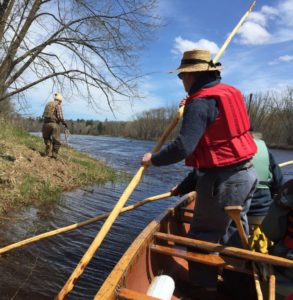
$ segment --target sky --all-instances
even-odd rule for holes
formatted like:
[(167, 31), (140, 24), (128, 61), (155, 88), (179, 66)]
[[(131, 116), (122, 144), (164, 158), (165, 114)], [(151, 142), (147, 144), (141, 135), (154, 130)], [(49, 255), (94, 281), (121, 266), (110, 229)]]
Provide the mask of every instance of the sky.
[[(135, 114), (151, 109), (179, 104), (185, 93), (181, 82), (176, 75), (168, 73), (178, 67), (184, 51), (195, 49), (208, 49), (214, 57), (230, 33), (250, 6), (253, 0), (206, 0), (202, 1), (186, 0), (160, 0), (158, 12), (164, 22), (164, 26), (156, 32), (154, 38), (148, 46), (140, 55), (140, 63), (142, 72), (147, 75), (141, 80), (140, 87), (145, 98), (136, 100), (131, 103), (127, 101), (118, 101), (115, 105), (115, 117), (106, 105), (100, 105), (104, 108), (97, 112), (90, 107), (81, 99), (63, 99), (63, 110), (66, 119), (122, 120), (131, 120)], [(257, 0), (256, 5), (244, 24), (239, 30), (219, 60), (225, 68), (222, 72), (222, 81), (238, 88), (245, 94), (263, 92), (273, 89), (280, 90), (293, 85), (293, 0)], [(45, 103), (53, 97), (50, 90), (39, 87), (27, 92), (28, 105), (25, 115), (36, 117), (41, 116)]]

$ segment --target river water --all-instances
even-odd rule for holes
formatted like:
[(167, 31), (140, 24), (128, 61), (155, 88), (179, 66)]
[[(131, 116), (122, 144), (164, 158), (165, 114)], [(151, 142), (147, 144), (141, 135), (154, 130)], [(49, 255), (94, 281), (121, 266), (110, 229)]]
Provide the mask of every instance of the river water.
[[(13, 250), (0, 257), (0, 299), (39, 299), (53, 299), (63, 286), (101, 227), (102, 222), (98, 222), (64, 234), (55, 236), (19, 249)], [(63, 194), (60, 202), (43, 210), (32, 208), (8, 215), (6, 219), (0, 220), (0, 247), (4, 246), (34, 235), (88, 219), (112, 210), (130, 180), (117, 183), (110, 183), (88, 187), (71, 192)], [(119, 216), (103, 243), (67, 298), (68, 299), (92, 299), (104, 280), (133, 240), (146, 225), (166, 208), (177, 201), (176, 196), (145, 205), (135, 210)], [(153, 148), (155, 142), (134, 140), (101, 136), (89, 136), (71, 135), (70, 140), (70, 145), (80, 151), (87, 153), (96, 158), (104, 161), (115, 169), (126, 172), (132, 177), (140, 167), (139, 163), (143, 154)], [(175, 185), (181, 181), (190, 170), (180, 163), (175, 165), (158, 168), (152, 166), (145, 174), (142, 180), (129, 199), (127, 205), (134, 203), (147, 197), (167, 192)], [(293, 159), (293, 151), (271, 149), (278, 163)], [(293, 166), (283, 167), (283, 173), (286, 179), (293, 177)]]

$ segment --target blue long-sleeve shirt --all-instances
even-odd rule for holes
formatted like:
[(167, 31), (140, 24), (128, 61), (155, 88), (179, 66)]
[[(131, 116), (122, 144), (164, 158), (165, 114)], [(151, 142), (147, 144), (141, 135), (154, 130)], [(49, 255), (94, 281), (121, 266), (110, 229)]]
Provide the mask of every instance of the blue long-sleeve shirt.
[[(215, 120), (218, 113), (217, 101), (213, 98), (199, 98), (195, 101), (191, 101), (186, 104), (183, 116), (182, 125), (179, 134), (175, 140), (158, 152), (154, 153), (151, 160), (153, 165), (158, 166), (173, 164), (185, 159), (188, 155), (192, 153), (209, 125)], [(220, 83), (220, 78), (215, 78), (215, 74), (208, 74), (193, 85), (189, 93), (191, 95), (200, 89), (214, 86)]]

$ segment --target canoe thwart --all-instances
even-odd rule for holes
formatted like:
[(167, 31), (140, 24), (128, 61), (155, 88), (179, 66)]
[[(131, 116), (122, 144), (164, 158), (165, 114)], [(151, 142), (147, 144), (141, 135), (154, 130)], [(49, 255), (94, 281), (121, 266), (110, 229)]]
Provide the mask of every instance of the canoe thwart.
[(194, 213), (194, 209), (193, 208), (183, 207), (178, 208), (180, 209), (180, 211), (191, 213), (193, 214)]
[(232, 260), (227, 259), (220, 256), (216, 254), (207, 254), (195, 252), (190, 251), (181, 249), (177, 249), (171, 246), (165, 246), (157, 245), (153, 244), (150, 249), (154, 252), (158, 253), (182, 258), (187, 260), (205, 264), (208, 265), (226, 269), (243, 273), (251, 275), (251, 270), (244, 265), (240, 260), (234, 260), (234, 264)]
[(222, 255), (235, 257), (251, 261), (260, 262), (266, 263), (278, 266), (289, 267), (293, 268), (293, 261), (285, 258), (272, 255), (265, 254), (235, 247), (225, 246), (220, 244), (203, 241), (185, 237), (177, 236), (177, 235), (162, 233), (163, 232), (158, 232), (154, 234), (156, 238), (168, 241), (171, 241), (177, 244), (188, 246), (203, 250), (210, 252), (217, 252)]

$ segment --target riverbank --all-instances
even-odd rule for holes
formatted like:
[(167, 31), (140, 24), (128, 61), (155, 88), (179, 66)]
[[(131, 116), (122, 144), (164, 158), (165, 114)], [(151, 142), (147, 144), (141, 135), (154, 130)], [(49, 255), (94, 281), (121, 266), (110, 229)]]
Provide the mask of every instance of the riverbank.
[(58, 160), (41, 156), (44, 149), (43, 140), (13, 126), (2, 119), (0, 123), (1, 130), (0, 135), (0, 191), (1, 195), (0, 202), (0, 216), (17, 208), (31, 205), (38, 206), (46, 205), (54, 201), (58, 200), (62, 192), (70, 190), (95, 183), (103, 183), (109, 181), (115, 181), (118, 174), (104, 163), (96, 160), (69, 147), (63, 145), (60, 150)]
[(275, 149), (286, 150), (291, 150), (291, 151), (293, 150), (293, 146), (291, 145), (282, 145), (270, 144), (267, 146), (271, 149)]

